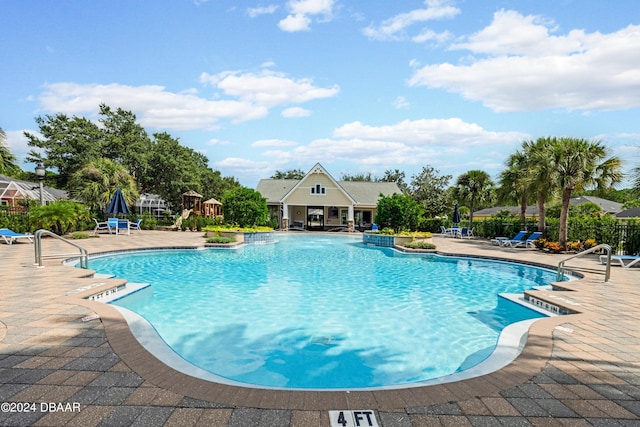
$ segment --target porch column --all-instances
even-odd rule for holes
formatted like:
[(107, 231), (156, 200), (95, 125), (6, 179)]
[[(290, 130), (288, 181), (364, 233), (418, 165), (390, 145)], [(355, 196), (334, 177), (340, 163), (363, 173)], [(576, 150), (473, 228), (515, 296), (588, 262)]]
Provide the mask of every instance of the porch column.
[(289, 217), (288, 213), (289, 209), (287, 204), (283, 203), (282, 207), (283, 211), (282, 222), (282, 227), (285, 231), (288, 230), (289, 226)]
[(354, 217), (354, 210), (353, 205), (349, 205), (348, 210), (348, 231), (350, 232), (354, 232), (355, 230)]

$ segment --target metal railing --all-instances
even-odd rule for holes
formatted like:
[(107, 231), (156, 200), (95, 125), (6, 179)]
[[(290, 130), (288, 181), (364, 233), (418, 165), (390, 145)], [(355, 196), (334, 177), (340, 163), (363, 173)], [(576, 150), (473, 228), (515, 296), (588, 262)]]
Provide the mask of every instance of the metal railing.
[[(611, 252), (612, 250), (610, 246), (606, 244), (600, 244), (584, 251), (578, 253), (570, 257), (566, 258), (562, 260), (558, 263), (557, 281), (561, 281), (564, 275), (564, 271), (570, 269), (565, 266), (566, 261), (577, 258), (602, 249), (606, 251), (607, 255), (605, 269), (605, 282), (609, 281), (610, 277)], [(569, 270), (587, 270), (586, 268), (573, 267)]]
[(80, 253), (80, 267), (88, 270), (88, 251), (83, 247), (48, 230), (41, 229), (34, 233), (35, 262), (39, 267), (43, 267), (43, 259), (48, 258), (57, 258), (74, 257), (78, 255), (75, 253), (68, 253), (54, 254), (43, 256), (42, 251), (42, 236), (44, 235), (56, 238), (78, 249)]

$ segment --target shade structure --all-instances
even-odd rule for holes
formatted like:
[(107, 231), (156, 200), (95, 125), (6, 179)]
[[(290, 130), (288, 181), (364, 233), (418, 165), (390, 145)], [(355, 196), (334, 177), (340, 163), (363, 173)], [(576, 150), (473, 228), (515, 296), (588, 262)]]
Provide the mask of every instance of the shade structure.
[(460, 223), (460, 218), (459, 207), (457, 203), (456, 202), (452, 219), (452, 221), (455, 225), (456, 224)]
[(115, 192), (112, 198), (107, 207), (106, 212), (109, 214), (129, 214), (130, 212), (125, 199), (119, 187)]

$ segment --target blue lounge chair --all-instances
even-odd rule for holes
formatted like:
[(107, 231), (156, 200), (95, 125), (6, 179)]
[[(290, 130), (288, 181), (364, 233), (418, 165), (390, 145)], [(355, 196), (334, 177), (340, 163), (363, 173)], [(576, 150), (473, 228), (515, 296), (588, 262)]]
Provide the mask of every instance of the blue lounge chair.
[(138, 219), (135, 223), (130, 223), (129, 226), (131, 230), (138, 230), (138, 232), (141, 232), (141, 223), (142, 219)]
[(511, 239), (506, 239), (499, 242), (501, 246), (511, 246), (512, 244), (516, 244), (524, 240), (528, 233), (527, 231), (520, 231)]
[(524, 248), (531, 247), (535, 247), (534, 241), (538, 239), (542, 236), (542, 232), (533, 232), (526, 240), (522, 240), (518, 242), (512, 243), (511, 242), (510, 246), (515, 248), (520, 247), (526, 247)]
[(7, 228), (0, 228), (0, 237), (4, 238), (5, 243), (11, 245), (15, 241), (22, 238), (27, 239), (33, 244), (33, 235), (29, 234), (20, 234), (13, 231)]

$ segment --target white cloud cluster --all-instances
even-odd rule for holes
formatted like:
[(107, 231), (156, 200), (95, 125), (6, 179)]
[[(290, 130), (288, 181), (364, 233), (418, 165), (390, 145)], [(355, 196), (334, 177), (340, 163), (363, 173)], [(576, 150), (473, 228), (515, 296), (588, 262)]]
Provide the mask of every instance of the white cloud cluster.
[(254, 18), (262, 15), (271, 14), (275, 13), (278, 9), (278, 5), (271, 5), (267, 6), (264, 6), (252, 8), (247, 9), (247, 13), (249, 17)]
[(312, 17), (320, 16), (324, 20), (331, 19), (333, 12), (333, 8), (336, 0), (290, 0), (287, 4), (287, 8), (289, 12), (288, 16), (280, 21), (278, 25), (281, 30), (289, 32), (309, 31), (312, 20)]
[(248, 103), (271, 107), (282, 105), (303, 103), (315, 99), (333, 97), (339, 93), (338, 85), (330, 88), (322, 88), (315, 86), (310, 79), (292, 79), (281, 73), (277, 73), (269, 70), (264, 70), (260, 73), (244, 73), (228, 71), (214, 75), (202, 73), (201, 82), (214, 85), (226, 94), (240, 99)]
[(486, 28), (468, 37), (466, 41), (452, 45), (451, 49), (468, 50), (475, 56), (464, 64), (443, 63), (424, 66), (416, 71), (409, 81), (409, 86), (427, 86), (461, 94), (466, 99), (477, 101), (498, 112), (528, 111), (544, 109), (591, 110), (612, 110), (640, 106), (640, 56), (634, 54), (640, 47), (640, 26), (632, 25), (610, 34), (593, 33), (589, 35), (578, 29), (563, 35), (552, 35), (557, 31), (553, 23), (534, 16), (523, 16), (517, 12), (502, 10), (494, 14), (493, 22)]
[(516, 146), (524, 139), (531, 138), (527, 134), (516, 132), (497, 132), (489, 131), (474, 123), (468, 123), (458, 118), (449, 119), (417, 120), (406, 120), (392, 125), (380, 126), (365, 125), (358, 121), (345, 124), (334, 130), (332, 138), (321, 138), (304, 145), (291, 145), (294, 149), (286, 150), (288, 145), (274, 141), (255, 143), (253, 148), (272, 147), (277, 149), (264, 152), (263, 156), (275, 159), (279, 161), (303, 164), (311, 159), (328, 164), (338, 161), (346, 161), (357, 164), (365, 170), (383, 170), (391, 165), (418, 165), (430, 164), (445, 168), (451, 167), (458, 168), (501, 168), (503, 159), (493, 151), (486, 150), (488, 146)]
[[(399, 14), (385, 20), (378, 26), (371, 25), (363, 29), (363, 34), (369, 38), (377, 40), (395, 40), (404, 38), (404, 33), (406, 29), (416, 24), (434, 20), (449, 18), (453, 17), (460, 13), (460, 9), (450, 5), (450, 0), (425, 0), (425, 8), (411, 10), (411, 11)], [(423, 42), (429, 40), (441, 40), (449, 37), (448, 33), (437, 34), (432, 31), (423, 29), (421, 33), (412, 39), (417, 42)]]
[(241, 122), (265, 117), (272, 107), (293, 105), (283, 112), (283, 117), (300, 117), (311, 114), (308, 110), (294, 106), (316, 99), (331, 97), (339, 93), (339, 87), (322, 88), (317, 86), (309, 79), (293, 79), (283, 74), (264, 70), (259, 74), (231, 71), (214, 74), (202, 73), (201, 82), (222, 92), (229, 99), (210, 99), (200, 96), (195, 88), (178, 93), (169, 91), (163, 86), (152, 85), (134, 86), (119, 84), (86, 84), (62, 82), (45, 85), (43, 93), (39, 97), (40, 106), (43, 111), (78, 115), (94, 114), (98, 105), (104, 103), (136, 111), (142, 126), (172, 130), (212, 129), (216, 127), (219, 120), (226, 119), (236, 122)]

